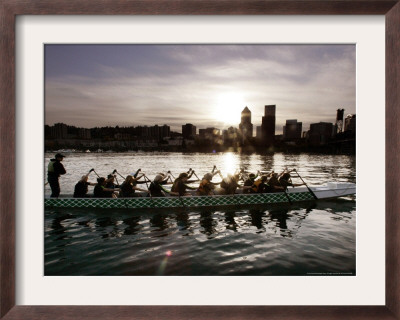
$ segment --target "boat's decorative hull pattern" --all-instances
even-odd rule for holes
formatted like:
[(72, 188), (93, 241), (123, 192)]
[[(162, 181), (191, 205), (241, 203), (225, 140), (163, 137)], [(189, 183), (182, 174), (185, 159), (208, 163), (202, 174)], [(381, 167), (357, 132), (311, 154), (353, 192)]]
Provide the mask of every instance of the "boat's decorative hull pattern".
[(85, 198), (81, 199), (73, 198), (69, 198), (45, 199), (45, 207), (83, 208), (143, 208), (141, 209), (154, 208), (203, 207), (232, 206), (280, 203), (288, 202), (288, 196), (291, 202), (306, 201), (315, 199), (310, 192), (297, 192), (295, 193), (281, 193), (259, 194), (246, 194), (224, 195), (219, 195), (200, 197), (200, 196), (152, 198), (148, 197), (126, 198), (109, 199), (93, 198)]

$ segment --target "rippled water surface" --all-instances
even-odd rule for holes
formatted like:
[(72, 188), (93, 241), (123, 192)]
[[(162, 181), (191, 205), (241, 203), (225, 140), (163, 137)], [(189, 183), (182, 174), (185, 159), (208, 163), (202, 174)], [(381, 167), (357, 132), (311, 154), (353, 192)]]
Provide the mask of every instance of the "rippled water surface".
[[(286, 204), (245, 209), (213, 211), (200, 209), (163, 210), (151, 211), (104, 209), (45, 209), (45, 275), (52, 275), (316, 275), (355, 275), (355, 264), (356, 199), (348, 197), (325, 201), (312, 202), (290, 205)], [(140, 168), (152, 179), (157, 172), (170, 170), (175, 175), (190, 168), (195, 169), (199, 176), (211, 170), (214, 164), (225, 174), (243, 166), (250, 171), (274, 169), (278, 171), (285, 167), (296, 168), (305, 181), (311, 185), (323, 184), (328, 181), (344, 181), (355, 182), (355, 158), (351, 156), (277, 154), (273, 155), (204, 154), (156, 153), (124, 153), (78, 154), (68, 154), (64, 161), (67, 174), (60, 179), (62, 194), (72, 194), (75, 183), (93, 167), (103, 177), (116, 169), (124, 176)], [(46, 165), (53, 154), (45, 154)], [(44, 192), (50, 193), (47, 185)], [(90, 180), (96, 181), (94, 174)]]

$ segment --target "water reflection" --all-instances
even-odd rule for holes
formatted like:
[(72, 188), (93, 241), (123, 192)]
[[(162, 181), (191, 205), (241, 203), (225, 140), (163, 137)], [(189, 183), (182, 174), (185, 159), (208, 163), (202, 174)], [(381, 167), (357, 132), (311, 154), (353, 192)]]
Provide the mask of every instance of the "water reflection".
[(234, 231), (238, 231), (238, 225), (235, 219), (236, 215), (236, 212), (234, 211), (228, 211), (224, 213), (226, 214), (225, 215), (226, 229)]
[(264, 211), (261, 210), (251, 209), (250, 208), (249, 213), (250, 221), (251, 225), (256, 227), (259, 231), (257, 232), (261, 232), (261, 230), (265, 230), (264, 222), (265, 216), (266, 216)]
[(330, 220), (347, 222), (352, 219), (355, 208), (355, 201), (347, 200), (337, 200), (333, 201), (310, 202), (304, 207), (286, 204), (271, 206), (264, 208), (257, 207), (246, 210), (237, 210), (213, 211), (205, 210), (194, 212), (184, 210), (174, 213), (150, 213), (149, 224), (146, 226), (146, 218), (149, 214), (120, 217), (116, 214), (108, 216), (103, 213), (101, 216), (79, 217), (79, 215), (63, 214), (54, 214), (47, 221), (47, 233), (56, 241), (70, 239), (72, 229), (75, 233), (84, 232), (88, 229), (98, 235), (103, 239), (134, 235), (142, 237), (150, 232), (155, 237), (164, 237), (174, 232), (178, 232), (183, 236), (189, 236), (194, 235), (196, 230), (210, 237), (225, 230), (240, 232), (255, 227), (257, 233), (267, 233), (286, 238), (295, 237), (303, 221), (315, 210), (327, 212)]
[(187, 236), (193, 233), (193, 231), (191, 227), (191, 223), (189, 217), (189, 213), (185, 211), (181, 212), (178, 212), (176, 215), (176, 219), (178, 228), (180, 232), (188, 231), (184, 233), (183, 232), (183, 236)]
[(238, 162), (238, 157), (236, 157), (234, 153), (228, 152), (229, 153), (225, 153), (223, 157), (223, 166), (222, 166), (224, 174), (234, 174), (237, 169), (238, 169), (238, 165), (239, 161)]
[[(333, 255), (339, 253), (335, 266), (341, 266), (344, 249), (353, 253), (355, 236), (351, 231), (354, 225), (355, 201), (349, 199), (331, 201), (311, 202), (306, 205), (280, 205), (250, 208), (246, 210), (228, 210), (214, 211), (206, 210), (153, 213), (149, 212), (121, 213), (116, 212), (86, 213), (81, 211), (73, 214), (69, 213), (46, 214), (46, 267), (50, 274), (57, 273), (62, 264), (68, 269), (71, 261), (79, 266), (79, 256), (84, 257), (87, 264), (95, 263), (96, 259), (109, 259), (109, 264), (115, 264), (120, 257), (126, 257), (130, 267), (139, 268), (131, 259), (143, 260), (145, 264), (152, 265), (154, 254), (163, 254), (169, 250), (174, 253), (168, 260), (168, 265), (177, 263), (176, 259), (191, 264), (200, 262), (188, 253), (196, 252), (196, 256), (205, 263), (210, 259), (217, 259), (221, 253), (226, 265), (237, 265), (236, 261), (258, 261), (255, 265), (242, 266), (251, 273), (252, 268), (256, 268), (262, 273), (261, 263), (274, 264), (273, 272), (277, 272), (292, 259), (285, 254), (282, 258), (264, 259), (266, 252), (273, 256), (287, 252), (300, 259), (308, 259), (309, 263), (316, 263), (320, 254)], [(343, 225), (350, 225), (350, 232), (344, 232)], [(165, 274), (157, 265), (157, 274)], [(123, 274), (136, 274), (129, 270), (125, 270)], [(336, 261), (331, 257), (326, 257), (325, 261)], [(174, 268), (179, 275), (179, 267), (175, 264)], [(199, 233), (205, 235), (204, 239), (198, 238)], [(338, 242), (336, 248), (332, 245), (332, 241)], [(318, 251), (318, 258), (311, 252)], [(281, 238), (284, 246), (278, 245)], [(186, 252), (185, 256), (180, 256), (180, 252)], [(93, 268), (93, 274), (97, 272), (98, 268)], [(203, 273), (195, 268), (193, 272)], [(354, 266), (349, 262), (350, 270)], [(85, 251), (85, 256), (78, 255)], [(181, 270), (185, 275), (188, 270)], [(80, 269), (73, 268), (75, 273)], [(324, 231), (318, 230), (320, 226)], [(104, 263), (100, 260), (96, 263)]]
[(280, 235), (284, 237), (289, 236), (291, 236), (291, 232), (287, 232), (288, 227), (287, 226), (286, 220), (289, 218), (288, 214), (288, 210), (284, 209), (277, 209), (269, 211), (269, 215), (270, 221), (275, 223), (276, 230), (280, 230)]
[(200, 225), (202, 228), (200, 231), (200, 232), (209, 236), (217, 232), (217, 228), (216, 227), (218, 223), (219, 222), (215, 219), (213, 219), (213, 212), (207, 211), (205, 211), (200, 213)]
[(154, 228), (153, 231), (153, 232), (157, 232), (165, 230), (168, 228), (167, 215), (165, 214), (155, 214), (150, 220), (151, 227)]
[(176, 232), (182, 236), (191, 236), (199, 232), (205, 234), (211, 240), (216, 233), (219, 238), (229, 235), (222, 230), (229, 230), (235, 232), (252, 232), (252, 227), (256, 228), (253, 233), (264, 233), (285, 238), (291, 238), (296, 237), (303, 221), (315, 210), (325, 212), (330, 220), (348, 222), (353, 219), (355, 210), (355, 201), (349, 200), (310, 202), (305, 207), (293, 205), (280, 205), (263, 208), (253, 208), (246, 210), (205, 211), (193, 212), (184, 210), (174, 213), (147, 213), (142, 215), (138, 212), (133, 216), (125, 212), (122, 217), (117, 213), (112, 212), (113, 216), (103, 213), (99, 216), (92, 214), (86, 217), (84, 212), (73, 215), (68, 213), (64, 214), (53, 214), (46, 219), (46, 228), (47, 236), (60, 245), (64, 246), (69, 243), (61, 240), (69, 240), (77, 234), (89, 232), (104, 239), (121, 237), (136, 236), (135, 241), (145, 238), (150, 232), (155, 237), (164, 237)]
[(141, 217), (140, 216), (138, 217), (132, 217), (123, 219), (123, 222), (126, 226), (124, 230), (124, 235), (133, 235), (139, 232), (140, 228), (141, 228), (140, 221)]
[(62, 240), (68, 238), (69, 238), (66, 233), (68, 229), (68, 227), (63, 224), (64, 221), (69, 220), (74, 218), (74, 216), (69, 214), (60, 214), (54, 213), (55, 217), (52, 221), (50, 228), (51, 228), (50, 233), (51, 234), (59, 235), (60, 236), (55, 239), (58, 240)]
[[(305, 274), (309, 271), (355, 271), (355, 209), (356, 205), (355, 198), (350, 198), (299, 204), (247, 208), (238, 210), (218, 210), (198, 209), (164, 210), (160, 212), (105, 209), (75, 209), (45, 210), (45, 274), (60, 275), (108, 274), (119, 275), (154, 275), (156, 269), (162, 274), (189, 275), (276, 275)], [(87, 170), (94, 167), (99, 174), (106, 175), (115, 168), (124, 176), (141, 167), (151, 179), (157, 172), (170, 170), (175, 175), (192, 167), (199, 176), (211, 170), (214, 164), (225, 174), (240, 168), (253, 172), (258, 170), (279, 171), (286, 167), (295, 168), (309, 185), (317, 185), (332, 181), (356, 182), (355, 157), (347, 156), (295, 154), (281, 154), (265, 155), (229, 153), (223, 154), (188, 154), (155, 152), (151, 153), (101, 154), (70, 154), (64, 163), (69, 173), (61, 178), (62, 193), (72, 193), (75, 184), (83, 174), (82, 168), (87, 166)], [(159, 267), (169, 249), (173, 253), (168, 259), (168, 268), (163, 272)], [(46, 161), (55, 154), (46, 154)], [(46, 195), (51, 190), (46, 186)]]

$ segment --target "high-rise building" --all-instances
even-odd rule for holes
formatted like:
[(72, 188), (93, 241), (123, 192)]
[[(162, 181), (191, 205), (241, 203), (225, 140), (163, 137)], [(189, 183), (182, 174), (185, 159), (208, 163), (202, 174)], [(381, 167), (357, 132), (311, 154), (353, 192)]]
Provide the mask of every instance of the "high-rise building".
[(262, 134), (262, 126), (256, 126), (256, 138), (259, 140), (261, 140)]
[(182, 125), (182, 135), (184, 139), (194, 139), (194, 138), (196, 135), (196, 126), (192, 125), (194, 124), (186, 123), (188, 124)]
[(160, 129), (158, 125), (154, 125), (149, 128), (150, 133), (150, 137), (154, 139), (159, 139), (160, 135), (160, 130), (158, 129)]
[(283, 140), (297, 140), (301, 138), (302, 128), (302, 122), (297, 122), (297, 120), (286, 120), (286, 124), (287, 125), (283, 126)]
[(346, 116), (344, 126), (344, 130), (345, 132), (352, 131), (354, 134), (356, 131), (356, 115), (354, 114), (350, 114)]
[(199, 129), (199, 134), (200, 138), (205, 139), (213, 140), (219, 137), (221, 133), (220, 130), (213, 127), (209, 127), (211, 128), (201, 129)]
[(236, 146), (236, 145), (239, 141), (240, 131), (239, 129), (231, 126), (226, 130), (223, 131), (223, 140), (225, 145), (230, 147), (231, 146)]
[(252, 138), (253, 134), (253, 125), (251, 122), (251, 112), (248, 108), (247, 105), (243, 110), (241, 114), (241, 123), (239, 124), (239, 128), (241, 136), (242, 143), (244, 144), (250, 140)]
[(265, 114), (262, 118), (261, 135), (262, 142), (264, 146), (270, 146), (274, 144), (275, 131), (276, 117), (276, 105), (265, 105)]
[(169, 137), (170, 135), (170, 126), (169, 126), (165, 124), (161, 127), (160, 128), (160, 136), (161, 140), (162, 138)]
[(136, 128), (137, 134), (138, 136), (142, 138), (149, 138), (150, 136), (150, 128), (147, 126), (139, 126)]
[(320, 123), (316, 123), (310, 124), (310, 129), (308, 133), (308, 140), (310, 144), (315, 146), (322, 145), (326, 144), (332, 138), (333, 132), (334, 127), (332, 123), (322, 122), (318, 122)]
[(343, 125), (344, 109), (337, 109), (336, 121), (335, 126), (335, 134), (344, 132), (343, 131)]

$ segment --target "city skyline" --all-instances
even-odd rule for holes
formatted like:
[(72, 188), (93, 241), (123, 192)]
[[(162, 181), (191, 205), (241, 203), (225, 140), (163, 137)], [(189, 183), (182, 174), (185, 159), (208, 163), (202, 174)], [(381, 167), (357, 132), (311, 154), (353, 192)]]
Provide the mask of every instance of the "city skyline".
[[(249, 125), (253, 127), (251, 120), (251, 111), (246, 106), (241, 114), (242, 118), (242, 122), (236, 127), (232, 125), (225, 129), (221, 129), (215, 127), (199, 128), (199, 131), (209, 129), (214, 129), (220, 132), (219, 134), (222, 135), (224, 131), (228, 131), (232, 129), (240, 131), (248, 138), (257, 137), (262, 137), (262, 125), (258, 126), (252, 130), (247, 129), (241, 125)], [(297, 119), (286, 119), (286, 123), (283, 127), (283, 135), (285, 135), (285, 127), (292, 126), (291, 131), (298, 131), (295, 135), (301, 136), (304, 132), (310, 131), (312, 127), (329, 124), (332, 126), (332, 134), (335, 123), (321, 121), (310, 124), (308, 130), (302, 126), (302, 122), (298, 122)], [(76, 126), (77, 129), (82, 129), (89, 130), (99, 128), (138, 128), (142, 129), (146, 128), (150, 130), (153, 128), (157, 128), (161, 129), (166, 128), (170, 133), (170, 126), (167, 124), (160, 125), (158, 122), (151, 125), (123, 126), (108, 126), (82, 127)], [(269, 115), (270, 117), (269, 123), (266, 123), (267, 131), (263, 134), (271, 136), (276, 136), (274, 123), (275, 119), (274, 115), (276, 109), (276, 105), (265, 105), (265, 115)], [(181, 124), (181, 132), (175, 131), (174, 132), (182, 135), (184, 138), (191, 139), (198, 135), (197, 130), (197, 126), (192, 123)], [(346, 126), (352, 127), (351, 130), (355, 131), (355, 123), (350, 119), (355, 119), (356, 114), (350, 114), (345, 118), (343, 118), (337, 130), (341, 131), (345, 130)], [(65, 127), (76, 127), (72, 125), (64, 123), (56, 123), (51, 126), (47, 125), (44, 126), (53, 127), (56, 125), (62, 125)], [(338, 113), (340, 110), (337, 110), (337, 115)], [(260, 134), (258, 131), (260, 128)], [(280, 132), (278, 135), (282, 135)]]
[(260, 125), (265, 105), (272, 104), (277, 105), (276, 120), (276, 134), (281, 133), (287, 119), (299, 119), (306, 128), (311, 123), (323, 121), (335, 122), (335, 109), (344, 108), (346, 114), (355, 112), (355, 45), (45, 45), (45, 123), (51, 125), (60, 122), (80, 127), (153, 125), (157, 123), (171, 125), (171, 130), (179, 131), (181, 124), (194, 123), (198, 128), (217, 127), (223, 129), (240, 124), (240, 112), (247, 106), (252, 112), (254, 129)]

